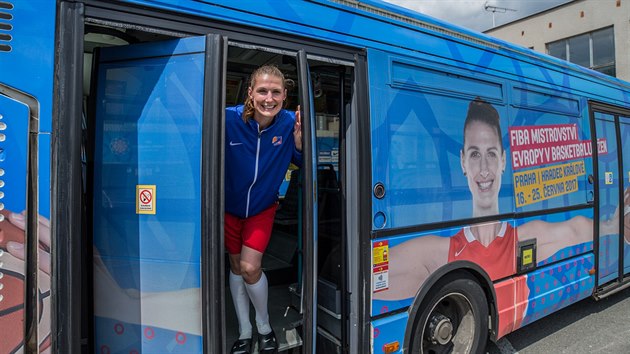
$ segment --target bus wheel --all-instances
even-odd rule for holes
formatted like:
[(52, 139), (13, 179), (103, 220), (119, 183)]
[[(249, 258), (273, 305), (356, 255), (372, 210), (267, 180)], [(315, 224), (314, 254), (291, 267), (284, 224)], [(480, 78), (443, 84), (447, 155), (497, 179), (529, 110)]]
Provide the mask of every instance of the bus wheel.
[(441, 353), (475, 353), (484, 352), (488, 335), (488, 307), (485, 294), (480, 285), (474, 279), (460, 275), (456, 277), (448, 277), (440, 281), (422, 304), (423, 309), (411, 341), (412, 353), (434, 354)]

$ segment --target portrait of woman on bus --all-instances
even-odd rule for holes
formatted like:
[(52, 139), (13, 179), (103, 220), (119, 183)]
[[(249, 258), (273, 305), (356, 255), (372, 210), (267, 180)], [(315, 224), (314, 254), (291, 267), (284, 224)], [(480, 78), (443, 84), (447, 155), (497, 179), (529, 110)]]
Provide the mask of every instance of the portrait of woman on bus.
[[(593, 240), (593, 219), (581, 216), (576, 216), (568, 220), (560, 222), (549, 222), (538, 220), (527, 222), (514, 229), (509, 222), (489, 221), (464, 227), (451, 237), (444, 237), (429, 235), (412, 239), (390, 248), (389, 259), (389, 290), (375, 293), (374, 298), (378, 300), (396, 300), (413, 298), (425, 280), (435, 271), (447, 263), (462, 260), (476, 263), (487, 272), (492, 281), (516, 274), (517, 242), (536, 238), (537, 260), (545, 260), (564, 248), (582, 244)], [(460, 154), (461, 173), (465, 176), (472, 199), (472, 211), (470, 216), (475, 218), (499, 215), (499, 194), (502, 179), (508, 164), (505, 150), (501, 142), (502, 135), (498, 111), (491, 105), (478, 97), (469, 103), (463, 130), (463, 144)], [(600, 235), (618, 234), (618, 210), (610, 220), (601, 222)], [(630, 204), (630, 194), (627, 190), (625, 194), (625, 205)], [(626, 215), (626, 224), (630, 223), (630, 215)], [(630, 234), (626, 234), (626, 242), (630, 242)]]

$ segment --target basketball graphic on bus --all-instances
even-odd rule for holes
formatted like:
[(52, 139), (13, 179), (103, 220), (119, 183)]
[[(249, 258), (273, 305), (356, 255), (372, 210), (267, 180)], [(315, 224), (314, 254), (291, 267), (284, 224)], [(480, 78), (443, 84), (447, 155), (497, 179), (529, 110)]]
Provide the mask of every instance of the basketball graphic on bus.
[[(3, 264), (0, 268), (0, 299), (0, 331), (2, 339), (0, 342), (0, 353), (12, 353), (19, 349), (23, 344), (24, 302), (24, 277), (25, 269), (24, 264), (8, 253), (7, 248), (7, 243), (11, 241), (16, 242), (23, 242), (24, 236), (24, 232), (13, 225), (7, 220), (8, 212), (2, 211), (0, 215), (4, 220), (0, 223), (0, 264)], [(16, 326), (16, 322), (22, 324), (22, 326)]]
[[(0, 285), (0, 333), (0, 353), (16, 353), (24, 347), (24, 318), (25, 312), (24, 297), (26, 265), (23, 260), (10, 253), (23, 248), (24, 238), (24, 231), (10, 221), (20, 219), (19, 215), (3, 209), (0, 213), (2, 220), (0, 224)], [(38, 339), (41, 353), (49, 353), (51, 345), (50, 328), (50, 276), (40, 269), (38, 281), (39, 289), (37, 296), (38, 307), (40, 312), (38, 325), (40, 330)], [(43, 232), (49, 232), (47, 228), (43, 228)], [(49, 265), (46, 265), (45, 269), (49, 269)]]
[[(2, 301), (0, 301), (0, 331), (3, 339), (0, 343), (0, 353), (12, 353), (17, 351), (23, 344), (23, 327), (15, 324), (23, 324), (24, 312), (24, 306), (23, 302), (24, 294), (24, 279), (22, 274), (4, 269), (4, 266), (0, 272), (1, 276), (0, 281), (3, 285), (0, 295)], [(3, 260), (7, 257), (1, 256), (0, 260)]]

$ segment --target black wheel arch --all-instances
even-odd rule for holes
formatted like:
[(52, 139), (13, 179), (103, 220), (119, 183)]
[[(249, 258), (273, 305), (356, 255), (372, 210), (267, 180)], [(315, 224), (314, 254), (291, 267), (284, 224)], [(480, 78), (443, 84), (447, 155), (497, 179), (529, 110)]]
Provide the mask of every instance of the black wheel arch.
[(415, 332), (421, 312), (421, 305), (438, 283), (448, 276), (452, 276), (459, 273), (462, 276), (468, 276), (477, 281), (485, 293), (490, 317), (490, 327), (488, 330), (489, 336), (492, 341), (496, 341), (497, 333), (498, 313), (496, 303), (496, 295), (493, 284), (488, 275), (479, 265), (468, 261), (456, 261), (447, 264), (436, 271), (428, 277), (419, 290), (414, 299), (409, 309), (408, 322), (406, 327), (403, 348), (403, 352), (408, 352), (412, 341), (412, 337)]

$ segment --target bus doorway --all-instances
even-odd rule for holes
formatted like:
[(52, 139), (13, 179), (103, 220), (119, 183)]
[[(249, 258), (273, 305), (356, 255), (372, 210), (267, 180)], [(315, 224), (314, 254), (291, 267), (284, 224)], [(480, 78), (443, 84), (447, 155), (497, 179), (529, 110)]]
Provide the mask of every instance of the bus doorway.
[[(344, 161), (340, 158), (343, 142), (343, 126), (352, 100), (353, 70), (351, 65), (331, 59), (309, 57), (302, 51), (296, 56), (276, 48), (263, 48), (240, 42), (230, 42), (227, 59), (226, 90), (226, 107), (242, 104), (248, 92), (252, 72), (263, 65), (274, 65), (284, 73), (287, 92), (285, 109), (294, 113), (301, 104), (303, 132), (302, 167), (291, 164), (278, 191), (279, 203), (275, 216), (270, 240), (262, 259), (262, 267), (269, 284), (268, 307), (271, 326), (276, 334), (280, 352), (309, 352), (328, 353), (341, 351), (345, 339), (342, 329), (346, 320), (342, 315), (342, 295), (347, 285), (343, 275), (346, 268), (342, 255), (346, 252), (343, 211), (343, 193)], [(231, 292), (226, 290), (226, 349), (239, 338), (239, 327)], [(250, 321), (255, 329), (255, 309), (250, 307)], [(226, 279), (230, 275), (226, 269)]]
[[(268, 304), (271, 322), (282, 351), (310, 352), (314, 347), (341, 350), (344, 340), (343, 295), (347, 287), (342, 256), (346, 250), (343, 222), (343, 164), (342, 160), (343, 124), (352, 100), (353, 71), (351, 64), (311, 57), (307, 54), (226, 41), (221, 36), (209, 36), (162, 40), (99, 49), (95, 53), (87, 118), (91, 156), (87, 174), (92, 204), (88, 205), (93, 245), (93, 349), (102, 353), (124, 351), (163, 352), (165, 347), (171, 352), (227, 352), (238, 335), (238, 327), (227, 280), (229, 268), (223, 242), (223, 204), (228, 195), (223, 195), (224, 108), (242, 103), (247, 92), (249, 74), (259, 66), (267, 63), (276, 66), (286, 74), (289, 91), (286, 108), (294, 111), (301, 104), (304, 135), (304, 161), (301, 169), (291, 165), (278, 192), (280, 203), (274, 222), (272, 237), (263, 259), (263, 269), (268, 275), (270, 287)], [(255, 324), (253, 307), (250, 320)]]
[(597, 152), (596, 172), (597, 176), (597, 213), (600, 227), (610, 227), (614, 232), (610, 235), (602, 236), (597, 238), (598, 274), (598, 289), (596, 297), (601, 298), (618, 291), (630, 285), (630, 230), (630, 213), (627, 200), (630, 196), (628, 191), (630, 178), (630, 157), (621, 153), (628, 150), (628, 136), (630, 132), (630, 112), (617, 110), (613, 107), (593, 105), (592, 115), (595, 129)]

